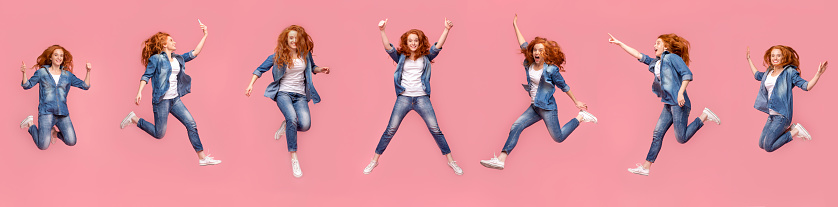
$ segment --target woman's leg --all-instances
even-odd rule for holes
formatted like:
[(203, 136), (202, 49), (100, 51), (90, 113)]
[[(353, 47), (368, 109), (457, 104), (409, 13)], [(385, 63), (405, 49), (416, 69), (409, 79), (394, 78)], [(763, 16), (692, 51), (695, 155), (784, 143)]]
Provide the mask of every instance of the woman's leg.
[(535, 110), (535, 107), (531, 104), (519, 117), (512, 125), (509, 133), (507, 141), (505, 143), (500, 156), (498, 158), (500, 162), (504, 162), (509, 153), (514, 149), (517, 144), (519, 137), (523, 130), (537, 122), (542, 119)]
[(669, 107), (672, 114), (673, 125), (675, 126), (676, 140), (680, 143), (685, 143), (689, 141), (693, 136), (703, 125), (703, 121), (702, 117), (696, 118), (691, 124), (687, 125), (689, 114), (691, 109), (690, 106), (682, 106), (673, 105)]
[(69, 116), (55, 116), (56, 121), (56, 125), (60, 131), (57, 133), (57, 137), (64, 142), (67, 146), (74, 146), (77, 142), (77, 140), (73, 125)]
[(769, 152), (773, 152), (792, 140), (792, 134), (789, 130), (790, 120), (787, 119), (779, 115), (771, 115), (768, 120), (764, 128), (763, 133), (764, 138), (762, 147), (765, 151)]
[(28, 131), (32, 137), (37, 147), (42, 150), (46, 150), (49, 146), (51, 137), (51, 131), (55, 123), (55, 119), (54, 115), (48, 114), (38, 115), (38, 125), (33, 124), (30, 126)]
[(165, 99), (156, 104), (153, 104), (154, 124), (153, 124), (142, 118), (138, 118), (137, 126), (155, 138), (160, 139), (164, 137), (166, 133), (167, 127), (167, 121), (173, 101), (173, 99)]
[(653, 140), (649, 151), (646, 158), (646, 162), (644, 164), (644, 168), (647, 169), (650, 167), (651, 163), (654, 163), (661, 149), (662, 145), (662, 141), (663, 137), (673, 123), (673, 116), (670, 105), (664, 105), (664, 106), (658, 121), (653, 132)]
[(408, 112), (413, 109), (412, 106), (412, 97), (398, 96), (396, 101), (388, 123), (387, 127), (385, 131), (382, 135), (378, 144), (375, 150), (375, 154), (378, 156), (374, 156), (373, 160), (375, 161), (379, 160), (377, 158), (382, 154), (397, 131), (400, 124)]
[(283, 115), (285, 119), (286, 124), (285, 133), (287, 144), (287, 150), (290, 152), (297, 152), (297, 132), (299, 128), (299, 124), (297, 112), (293, 104), (294, 97), (290, 94), (286, 92), (280, 92), (277, 94), (276, 101), (277, 105)]
[(572, 119), (563, 126), (561, 126), (558, 117), (557, 110), (551, 110), (535, 109), (538, 114), (544, 121), (549, 133), (554, 141), (560, 143), (564, 141), (579, 125), (579, 120), (575, 118)]

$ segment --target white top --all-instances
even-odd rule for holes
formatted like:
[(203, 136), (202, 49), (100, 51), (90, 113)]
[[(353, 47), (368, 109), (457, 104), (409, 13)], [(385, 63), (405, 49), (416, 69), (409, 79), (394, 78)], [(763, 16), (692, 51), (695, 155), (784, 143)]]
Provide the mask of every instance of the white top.
[(54, 80), (56, 85), (58, 84), (60, 77), (61, 74), (57, 75), (51, 75)]
[(661, 60), (658, 60), (655, 64), (654, 69), (654, 73), (656, 77), (660, 78), (660, 70)]
[(306, 63), (301, 59), (295, 58), (292, 60), (294, 64), (287, 67), (286, 72), (280, 80), (280, 87), (279, 91), (298, 93), (301, 94), (305, 94), (305, 77), (304, 72), (306, 67)]
[(544, 70), (543, 68), (539, 70), (534, 70), (534, 66), (530, 65), (529, 69), (530, 89), (530, 95), (533, 102), (534, 102), (538, 89), (539, 84)]
[(410, 58), (406, 58), (403, 69), (402, 75), (401, 86), (405, 87), (405, 91), (401, 95), (405, 96), (414, 97), (427, 95), (424, 91), (424, 86), (421, 80), (421, 76), (423, 72), (424, 68), (424, 58), (418, 58), (417, 60), (413, 60)]
[[(772, 76), (770, 72), (769, 72), (766, 79), (764, 84), (768, 92), (768, 100), (770, 100), (771, 96), (777, 81), (778, 76)], [(781, 115), (781, 114), (771, 109), (769, 109), (769, 114), (772, 115)]]
[(172, 70), (171, 69), (171, 74), (169, 77), (169, 87), (164, 96), (163, 95), (163, 99), (172, 99), (178, 97), (177, 84), (178, 86), (177, 80), (177, 76), (181, 70), (181, 69), (180, 65), (176, 58), (172, 60), (174, 61), (170, 61), (171, 66)]

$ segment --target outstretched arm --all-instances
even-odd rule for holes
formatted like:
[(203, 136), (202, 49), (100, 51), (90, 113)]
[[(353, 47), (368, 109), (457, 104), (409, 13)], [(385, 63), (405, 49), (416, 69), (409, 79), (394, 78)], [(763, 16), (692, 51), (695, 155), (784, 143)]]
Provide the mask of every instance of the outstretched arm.
[(524, 44), (526, 41), (524, 37), (520, 31), (517, 24), (517, 13), (513, 19), (513, 26), (515, 31), (519, 46)]
[(202, 38), (192, 53), (193, 56), (198, 56), (201, 51), (203, 47), (208, 34), (208, 31), (207, 26), (201, 23), (198, 19), (200, 27), (202, 30), (204, 34)]
[(453, 26), (453, 25), (452, 21), (451, 21), (446, 18), (444, 24), (445, 28), (440, 38), (435, 45), (436, 49), (442, 49), (442, 47), (444, 43), (447, 38), (449, 31)]
[(818, 81), (820, 77), (825, 71), (828, 65), (828, 62), (822, 62), (821, 64), (820, 62), (819, 68), (817, 72), (813, 78), (809, 81), (807, 87), (807, 91), (812, 89), (816, 84)]
[(755, 65), (753, 63), (750, 57), (750, 51), (748, 46), (746, 54), (747, 61), (748, 59), (749, 64), (752, 74), (752, 75), (756, 75), (757, 72), (759, 72)]
[(612, 35), (609, 33), (610, 38), (608, 42), (619, 46), (625, 51), (632, 56), (639, 60), (643, 57), (642, 56), (640, 52), (639, 52), (635, 49), (625, 44), (618, 40)]
[(389, 19), (384, 19), (386, 20), (381, 20), (378, 25), (378, 26), (380, 30), (382, 41), (383, 47), (384, 45), (385, 50), (389, 50), (387, 51), (394, 49), (389, 45), (391, 45), (386, 35), (385, 30), (386, 24), (388, 20)]

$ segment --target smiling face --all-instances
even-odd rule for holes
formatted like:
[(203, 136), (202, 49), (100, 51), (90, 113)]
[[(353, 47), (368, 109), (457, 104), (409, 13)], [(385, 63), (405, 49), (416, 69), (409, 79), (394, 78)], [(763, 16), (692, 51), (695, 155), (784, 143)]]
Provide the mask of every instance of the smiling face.
[(55, 49), (51, 55), (50, 56), (50, 60), (53, 66), (58, 66), (62, 64), (64, 59), (64, 51), (61, 49)]
[(420, 43), (419, 36), (416, 34), (410, 34), (407, 39), (407, 45), (411, 52), (415, 52), (418, 48)]
[(171, 36), (167, 36), (166, 39), (166, 43), (162, 46), (165, 46), (163, 47), (170, 51), (175, 51), (176, 49), (175, 43), (176, 45), (176, 43)]
[(542, 43), (538, 43), (533, 46), (532, 54), (534, 61), (534, 63), (540, 65), (544, 63), (545, 47)]
[(772, 49), (770, 53), (770, 64), (773, 65), (778, 66), (783, 60), (783, 55), (782, 50), (778, 49)]
[(658, 40), (657, 38), (654, 45), (655, 55), (656, 57), (660, 57), (665, 50), (666, 50), (665, 45), (662, 39), (658, 38)]
[(298, 33), (299, 32), (292, 30), (288, 32), (287, 40), (287, 44), (292, 50), (296, 50), (298, 46), (297, 47)]

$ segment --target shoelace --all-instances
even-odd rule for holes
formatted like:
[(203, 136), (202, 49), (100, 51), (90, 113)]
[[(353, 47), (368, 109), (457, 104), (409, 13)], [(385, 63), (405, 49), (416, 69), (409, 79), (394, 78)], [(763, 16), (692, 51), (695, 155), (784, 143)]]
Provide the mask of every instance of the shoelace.
[(207, 154), (204, 159), (204, 161), (214, 161), (213, 157), (209, 156), (212, 154)]
[(370, 162), (365, 169), (372, 169), (375, 165), (376, 167), (377, 162)]
[(298, 160), (292, 160), (292, 164), (293, 170), (298, 171), (300, 171), (300, 168)]

